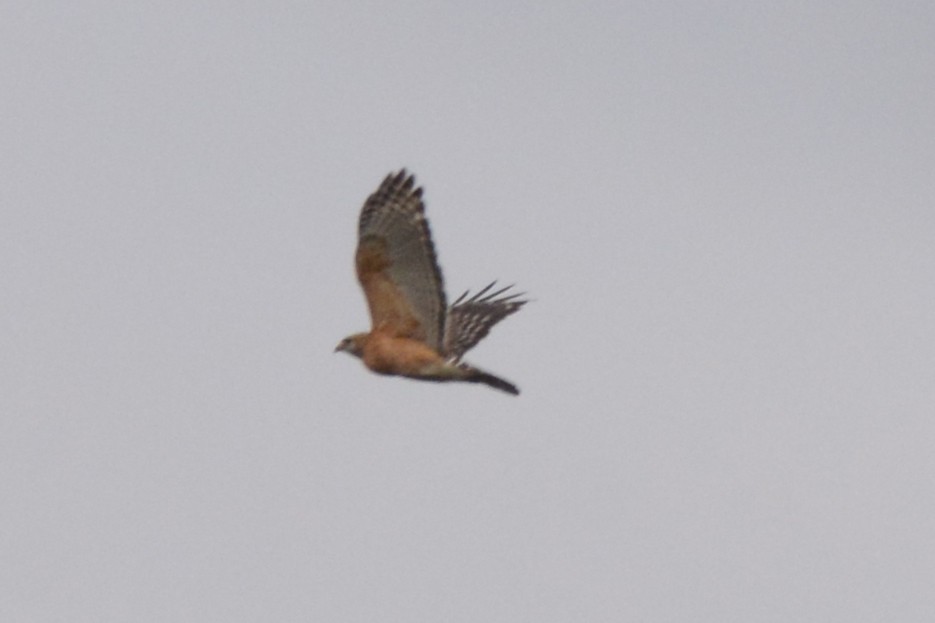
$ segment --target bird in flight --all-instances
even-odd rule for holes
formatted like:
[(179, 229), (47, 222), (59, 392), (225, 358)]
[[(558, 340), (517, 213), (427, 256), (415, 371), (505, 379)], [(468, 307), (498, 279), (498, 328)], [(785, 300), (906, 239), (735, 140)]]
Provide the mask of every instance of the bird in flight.
[(422, 188), (415, 185), (414, 177), (404, 169), (387, 176), (376, 191), (366, 200), (359, 216), (356, 272), (367, 301), (371, 318), (371, 331), (345, 337), (335, 349), (359, 357), (372, 372), (438, 382), (456, 381), (485, 384), (514, 395), (520, 394), (518, 388), (510, 382), (461, 361), (462, 356), (488, 334), (493, 325), (521, 308), (526, 302), (519, 293), (508, 293), (511, 286), (497, 289), (494, 282), (472, 295), (465, 291), (451, 306), (447, 305), (441, 271), (438, 265), (422, 198)]

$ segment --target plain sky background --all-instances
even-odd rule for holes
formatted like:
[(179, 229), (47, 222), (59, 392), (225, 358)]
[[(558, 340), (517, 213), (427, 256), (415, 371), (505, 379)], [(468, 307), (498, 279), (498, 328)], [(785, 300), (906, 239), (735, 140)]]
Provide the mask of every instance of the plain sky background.
[[(0, 18), (0, 616), (2, 622), (413, 621), (921, 622), (935, 620), (935, 13), (931, 2), (186, 2), (3, 2)], [(526, 290), (535, 301), (499, 326), (467, 359), (519, 384), (518, 399), (482, 386), (433, 384), (378, 377), (332, 347), (347, 333), (367, 329), (368, 315), (351, 267), (359, 206), (387, 173), (406, 165), (422, 185), (450, 295), (500, 279)]]

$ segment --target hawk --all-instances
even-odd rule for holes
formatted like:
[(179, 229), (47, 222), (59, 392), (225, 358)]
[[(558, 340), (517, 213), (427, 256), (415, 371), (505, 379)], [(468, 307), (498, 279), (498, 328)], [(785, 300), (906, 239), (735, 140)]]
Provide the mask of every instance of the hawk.
[(526, 302), (519, 293), (508, 293), (511, 286), (495, 289), (495, 281), (471, 296), (466, 290), (452, 305), (447, 306), (441, 270), (438, 265), (422, 198), (423, 188), (415, 186), (415, 178), (404, 169), (387, 176), (377, 190), (366, 201), (359, 216), (356, 273), (367, 300), (371, 319), (371, 332), (354, 334), (342, 340), (335, 349), (360, 358), (368, 369), (377, 373), (438, 382), (455, 381), (482, 383), (514, 395), (520, 394), (518, 388), (510, 382), (461, 361), (462, 356), (488, 334), (493, 325), (521, 308)]

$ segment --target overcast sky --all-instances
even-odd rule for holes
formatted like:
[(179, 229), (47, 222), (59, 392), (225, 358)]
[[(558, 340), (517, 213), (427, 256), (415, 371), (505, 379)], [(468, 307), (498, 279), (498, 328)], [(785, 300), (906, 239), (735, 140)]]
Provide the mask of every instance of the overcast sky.
[[(193, 2), (13, 1), (0, 12), (0, 619), (7, 622), (457, 621), (930, 622), (935, 611), (935, 37), (935, 9), (929, 2)], [(369, 321), (352, 266), (358, 209), (387, 173), (404, 165), (421, 183), (450, 296), (498, 279), (525, 290), (534, 301), (497, 327), (467, 359), (518, 384), (518, 399), (480, 385), (439, 385), (373, 375), (333, 346)]]

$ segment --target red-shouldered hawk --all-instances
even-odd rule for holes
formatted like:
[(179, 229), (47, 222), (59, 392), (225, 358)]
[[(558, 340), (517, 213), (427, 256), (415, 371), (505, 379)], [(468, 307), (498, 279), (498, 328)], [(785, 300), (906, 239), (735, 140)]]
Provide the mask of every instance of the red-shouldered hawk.
[(334, 352), (344, 351), (362, 359), (367, 368), (377, 373), (434, 381), (460, 381), (486, 384), (514, 395), (520, 394), (518, 388), (510, 382), (462, 362), (462, 355), (487, 335), (492, 326), (524, 305), (518, 294), (505, 294), (510, 286), (492, 292), (495, 281), (469, 298), (466, 291), (448, 308), (422, 199), (422, 188), (415, 186), (414, 178), (403, 169), (397, 173), (388, 175), (377, 190), (367, 199), (360, 214), (356, 258), (356, 272), (368, 303), (372, 326), (370, 332), (351, 335), (340, 342)]

